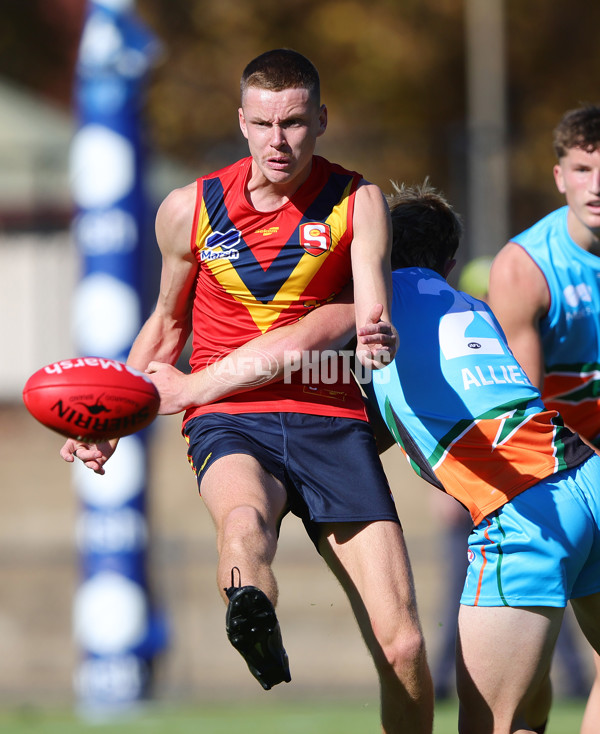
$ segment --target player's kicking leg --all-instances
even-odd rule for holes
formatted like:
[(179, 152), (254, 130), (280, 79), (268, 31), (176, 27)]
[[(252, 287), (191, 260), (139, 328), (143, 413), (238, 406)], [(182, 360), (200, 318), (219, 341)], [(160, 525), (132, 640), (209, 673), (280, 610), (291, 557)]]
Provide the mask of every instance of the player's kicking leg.
[(278, 683), (291, 681), (288, 661), (274, 607), (277, 601), (277, 584), (271, 568), (277, 545), (277, 525), (285, 510), (287, 498), (285, 490), (279, 481), (263, 469), (257, 460), (246, 454), (231, 454), (218, 459), (208, 469), (202, 481), (202, 497), (216, 525), (219, 560), (217, 578), (220, 592), (228, 604), (226, 619), (226, 627), (229, 640), (245, 659), (250, 670), (266, 691)]
[(322, 526), (320, 552), (337, 577), (348, 596), (362, 633), (376, 666), (380, 681), (382, 731), (386, 734), (409, 732), (413, 734), (431, 734), (433, 723), (433, 686), (426, 658), (424, 641), (418, 618), (412, 575), (400, 524), (390, 521), (378, 521), (367, 524), (349, 523), (326, 524)]

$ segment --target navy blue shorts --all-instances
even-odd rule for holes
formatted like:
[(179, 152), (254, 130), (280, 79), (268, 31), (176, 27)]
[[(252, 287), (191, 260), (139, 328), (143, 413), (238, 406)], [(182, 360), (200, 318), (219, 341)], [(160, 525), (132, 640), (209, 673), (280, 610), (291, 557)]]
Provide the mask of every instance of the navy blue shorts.
[(282, 412), (233, 415), (216, 413), (199, 416), (186, 423), (184, 434), (189, 445), (188, 458), (196, 474), (200, 492), (202, 478), (208, 467), (219, 458), (232, 454), (252, 455), (262, 466), (285, 486), (288, 497), (288, 510), (302, 520), (310, 537), (318, 547), (319, 523), (390, 521), (399, 522), (393, 498), (379, 457), (371, 428), (365, 421), (346, 418)]

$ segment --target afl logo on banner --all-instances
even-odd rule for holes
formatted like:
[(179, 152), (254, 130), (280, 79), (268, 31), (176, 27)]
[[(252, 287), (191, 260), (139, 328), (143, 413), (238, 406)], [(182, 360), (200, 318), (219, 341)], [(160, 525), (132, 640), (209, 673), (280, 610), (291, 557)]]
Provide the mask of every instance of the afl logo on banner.
[(330, 226), (321, 222), (311, 222), (300, 225), (300, 242), (305, 251), (310, 255), (317, 256), (329, 251), (331, 247), (331, 233)]

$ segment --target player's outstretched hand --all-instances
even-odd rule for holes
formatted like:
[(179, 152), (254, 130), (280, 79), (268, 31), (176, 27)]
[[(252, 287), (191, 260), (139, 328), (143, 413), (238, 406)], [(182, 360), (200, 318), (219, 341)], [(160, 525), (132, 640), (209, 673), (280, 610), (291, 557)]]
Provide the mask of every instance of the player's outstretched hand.
[(383, 309), (382, 304), (377, 304), (371, 310), (364, 326), (357, 330), (358, 341), (356, 350), (358, 358), (363, 366), (372, 369), (379, 369), (390, 363), (394, 357), (397, 349), (398, 339), (397, 331), (391, 323), (381, 320)]
[(182, 372), (170, 364), (155, 361), (151, 361), (145, 371), (155, 384), (160, 396), (160, 407), (158, 412), (162, 415), (175, 414), (187, 409), (190, 405), (188, 393), (188, 381), (191, 376)]
[(74, 439), (68, 438), (60, 451), (60, 455), (66, 462), (70, 463), (74, 462), (76, 458), (83, 462), (85, 466), (101, 476), (105, 474), (104, 465), (114, 452), (118, 441), (102, 441), (97, 444), (91, 443), (87, 443)]

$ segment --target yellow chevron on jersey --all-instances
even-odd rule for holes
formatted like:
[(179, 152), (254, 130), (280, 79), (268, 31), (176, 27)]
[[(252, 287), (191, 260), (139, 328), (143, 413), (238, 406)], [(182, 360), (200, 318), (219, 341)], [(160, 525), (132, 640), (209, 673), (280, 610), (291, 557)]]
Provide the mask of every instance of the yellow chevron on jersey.
[[(340, 244), (349, 245), (353, 196), (357, 183), (357, 176), (341, 169), (334, 172), (319, 162), (318, 169), (323, 169), (323, 188), (306, 209), (292, 201), (275, 212), (256, 212), (238, 192), (228, 190), (226, 176), (205, 180), (195, 228), (194, 245), (202, 269), (218, 282), (220, 292), (243, 306), (248, 316), (260, 333), (265, 333), (286, 312), (296, 320), (301, 317), (305, 302), (322, 302), (341, 289), (349, 279), (347, 251), (343, 259), (334, 257)], [(333, 256), (334, 268), (329, 261)], [(343, 269), (337, 267), (343, 261)]]
[[(275, 211), (263, 212), (255, 209), (246, 194), (246, 185), (252, 171), (252, 161), (249, 157), (198, 179), (196, 204), (190, 244), (192, 253), (199, 265), (192, 307), (192, 351), (189, 362), (194, 373), (264, 332), (294, 323), (309, 312), (334, 298), (352, 281), (351, 251), (355, 196), (363, 176), (314, 155), (310, 175), (290, 199)], [(249, 392), (237, 394), (205, 406), (195, 406), (186, 412), (184, 422), (204, 413), (292, 412), (366, 420), (364, 401), (354, 379), (347, 379), (342, 365), (338, 364), (337, 377), (332, 382), (320, 374), (312, 376), (308, 389), (297, 372), (291, 379), (262, 385)]]

